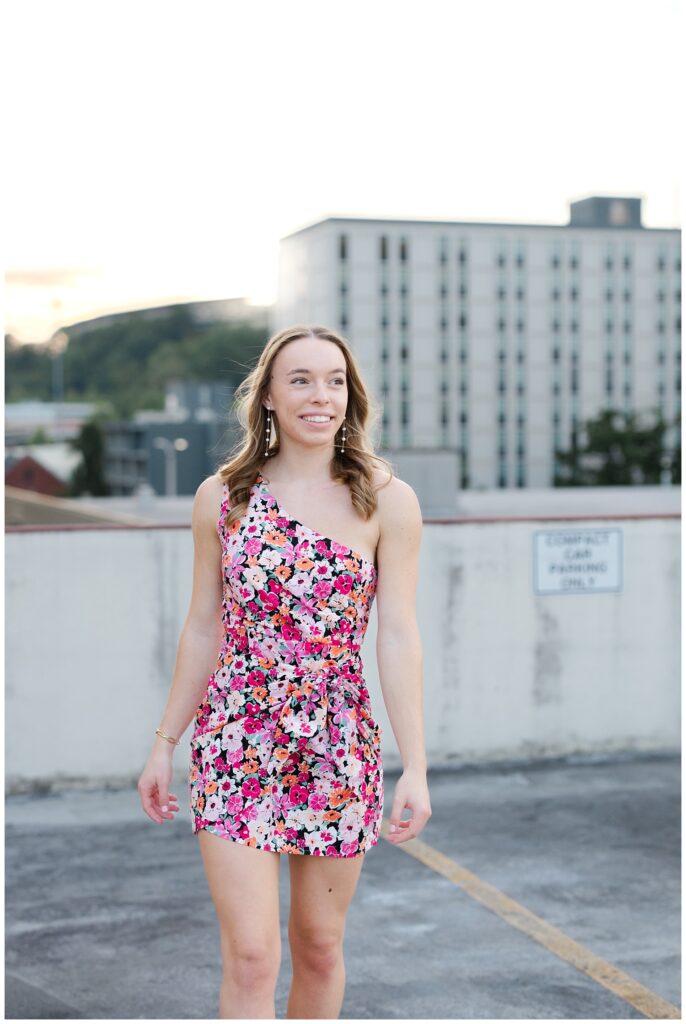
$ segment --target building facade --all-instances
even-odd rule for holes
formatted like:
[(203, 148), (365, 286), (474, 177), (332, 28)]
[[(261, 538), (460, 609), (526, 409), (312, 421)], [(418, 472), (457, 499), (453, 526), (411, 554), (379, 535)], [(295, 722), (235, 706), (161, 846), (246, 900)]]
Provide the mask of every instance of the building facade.
[(350, 342), (381, 414), (376, 440), (384, 450), (452, 450), (458, 458), (457, 480), (462, 488), (552, 486), (556, 475), (556, 451), (570, 448), (573, 433), (604, 408), (649, 414), (661, 413), (667, 422), (680, 414), (681, 342), (680, 230), (642, 227), (640, 198), (595, 196), (571, 203), (568, 225), (341, 218), (325, 218), (280, 240), (278, 292), (271, 330), (295, 323), (325, 324), (341, 331)]
[(129, 420), (103, 423), (105, 441), (104, 471), (112, 496), (135, 495), (141, 487), (150, 487), (159, 495), (192, 495), (205, 477), (212, 475), (239, 438), (239, 428), (232, 406), (234, 392), (231, 386), (222, 382), (171, 380), (165, 386), (165, 410), (140, 410)]

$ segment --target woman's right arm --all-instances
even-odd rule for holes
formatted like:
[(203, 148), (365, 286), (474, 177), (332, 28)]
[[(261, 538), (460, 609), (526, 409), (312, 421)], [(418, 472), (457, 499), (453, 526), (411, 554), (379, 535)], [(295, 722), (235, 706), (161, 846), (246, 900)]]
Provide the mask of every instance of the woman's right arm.
[[(192, 529), (194, 545), (193, 585), (189, 611), (181, 631), (170, 692), (159, 725), (160, 731), (178, 739), (188, 727), (206, 691), (209, 677), (215, 669), (223, 636), (222, 621), (222, 580), (221, 547), (216, 527), (221, 503), (222, 485), (217, 477), (209, 477), (198, 487), (192, 507)], [(139, 794), (144, 810), (157, 823), (170, 819), (178, 808), (175, 795), (169, 793), (174, 745), (155, 734), (150, 755), (138, 783)]]

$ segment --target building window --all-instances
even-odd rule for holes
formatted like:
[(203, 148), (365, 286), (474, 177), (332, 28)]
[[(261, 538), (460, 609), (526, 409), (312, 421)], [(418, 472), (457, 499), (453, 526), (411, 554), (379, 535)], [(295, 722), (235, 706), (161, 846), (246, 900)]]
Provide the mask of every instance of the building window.
[(347, 235), (339, 235), (339, 257), (341, 261), (345, 261), (347, 258), (348, 249), (347, 248)]
[(407, 259), (407, 244), (406, 239), (400, 239), (399, 252), (400, 260), (404, 263)]
[(379, 251), (381, 261), (386, 261), (388, 257), (388, 251), (387, 236), (381, 236), (380, 241), (380, 247)]

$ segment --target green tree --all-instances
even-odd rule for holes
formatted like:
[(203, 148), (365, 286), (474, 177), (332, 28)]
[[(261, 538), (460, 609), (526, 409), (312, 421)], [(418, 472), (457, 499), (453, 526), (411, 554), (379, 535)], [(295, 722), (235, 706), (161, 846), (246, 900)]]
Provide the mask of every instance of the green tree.
[(82, 459), (73, 472), (69, 482), (68, 495), (73, 497), (88, 494), (95, 496), (111, 494), (110, 489), (105, 480), (104, 467), (104, 453), (105, 449), (104, 436), (100, 423), (96, 417), (84, 423), (77, 437), (69, 442), (72, 448), (81, 453)]
[[(145, 310), (117, 316), (110, 322), (82, 326), (73, 332), (64, 354), (64, 397), (66, 401), (109, 402), (117, 418), (128, 419), (140, 408), (163, 409), (165, 384), (171, 379), (220, 381), (227, 384), (227, 397), (254, 365), (266, 341), (265, 330), (244, 322), (196, 324), (188, 308), (180, 305), (164, 311)], [(52, 357), (48, 347), (20, 345), (8, 336), (6, 340), (6, 370), (7, 402), (29, 397), (47, 400), (52, 399)]]
[(573, 433), (569, 450), (556, 451), (557, 468), (554, 482), (555, 486), (605, 486), (661, 483), (663, 471), (669, 470), (672, 483), (680, 482), (680, 454), (678, 477), (675, 469), (676, 455), (667, 445), (670, 426), (677, 435), (681, 419), (667, 422), (659, 409), (653, 411), (652, 422), (645, 423), (639, 414), (605, 408), (595, 418), (588, 420), (580, 432), (584, 437), (582, 444), (577, 433)]
[(27, 444), (32, 445), (38, 445), (50, 443), (50, 439), (43, 427), (38, 427), (30, 436), (28, 439)]
[(21, 344), (11, 335), (5, 335), (5, 401), (19, 401), (29, 399), (49, 400), (52, 396), (52, 358), (46, 346), (37, 344)]

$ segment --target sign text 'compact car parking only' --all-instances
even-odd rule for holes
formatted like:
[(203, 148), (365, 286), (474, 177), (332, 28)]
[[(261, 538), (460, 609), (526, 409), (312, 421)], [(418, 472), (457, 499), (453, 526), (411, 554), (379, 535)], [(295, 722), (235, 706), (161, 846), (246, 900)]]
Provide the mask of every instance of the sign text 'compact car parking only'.
[(534, 573), (534, 590), (536, 594), (583, 593), (594, 592), (619, 592), (622, 588), (622, 532), (619, 527), (606, 528), (556, 529), (534, 531), (533, 539)]

